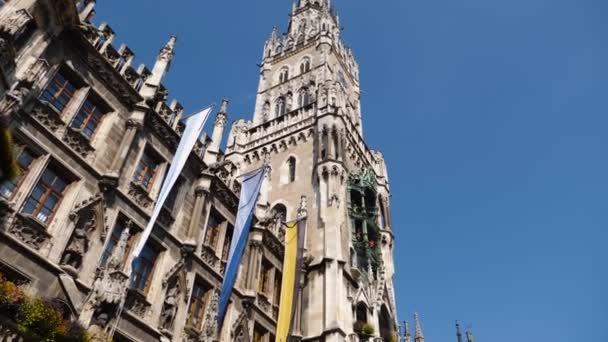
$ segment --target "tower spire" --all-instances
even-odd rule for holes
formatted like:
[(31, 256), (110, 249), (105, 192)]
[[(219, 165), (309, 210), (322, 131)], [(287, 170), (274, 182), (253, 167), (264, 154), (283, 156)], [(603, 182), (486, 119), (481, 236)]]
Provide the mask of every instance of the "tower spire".
[(456, 328), (457, 340), (458, 342), (462, 342), (462, 334), (460, 330), (460, 326), (457, 320), (456, 322)]
[(411, 337), (411, 335), (408, 321), (404, 321), (404, 342), (412, 342)]
[(474, 338), (472, 332), (469, 330), (466, 331), (467, 342), (474, 342)]
[(422, 329), (420, 322), (418, 313), (417, 312), (414, 314), (415, 324), (415, 342), (424, 342), (424, 337)]

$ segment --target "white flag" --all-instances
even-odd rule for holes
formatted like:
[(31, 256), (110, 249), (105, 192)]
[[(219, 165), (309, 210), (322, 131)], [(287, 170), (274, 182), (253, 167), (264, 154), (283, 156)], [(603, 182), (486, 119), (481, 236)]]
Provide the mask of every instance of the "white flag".
[(185, 128), (180, 141), (169, 170), (161, 188), (160, 193), (149, 222), (146, 228), (143, 232), (138, 244), (132, 254), (134, 262), (144, 247), (152, 231), (161, 209), (172, 188), (177, 180), (196, 142), (201, 135), (204, 126), (212, 107), (209, 107), (189, 117), (185, 121)]

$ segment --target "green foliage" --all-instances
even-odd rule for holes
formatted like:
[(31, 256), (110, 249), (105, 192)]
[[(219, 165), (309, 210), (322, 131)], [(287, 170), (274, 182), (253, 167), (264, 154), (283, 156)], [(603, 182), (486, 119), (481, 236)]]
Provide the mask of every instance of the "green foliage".
[(13, 143), (12, 136), (8, 128), (0, 127), (0, 180), (12, 179), (18, 175), (20, 170), (18, 165), (14, 157), (14, 148)]
[(63, 313), (51, 303), (44, 300), (26, 295), (22, 289), (12, 282), (8, 281), (0, 273), (0, 315), (12, 320), (16, 323), (18, 332), (29, 340), (44, 341), (73, 342), (89, 342), (91, 339), (83, 326), (76, 321), (71, 321), (63, 319)]
[(393, 342), (398, 342), (398, 340), (397, 336), (393, 334), (390, 338), (390, 340), (388, 341)]
[(375, 330), (374, 326), (368, 323), (365, 323), (362, 328), (362, 332), (365, 334), (369, 335), (373, 335), (375, 331)]
[(26, 298), (21, 304), (18, 316), (18, 329), (20, 333), (28, 335), (36, 335), (43, 341), (55, 341), (57, 335), (65, 335), (66, 331), (67, 330), (62, 317), (58, 311), (51, 307), (41, 300), (36, 298)]

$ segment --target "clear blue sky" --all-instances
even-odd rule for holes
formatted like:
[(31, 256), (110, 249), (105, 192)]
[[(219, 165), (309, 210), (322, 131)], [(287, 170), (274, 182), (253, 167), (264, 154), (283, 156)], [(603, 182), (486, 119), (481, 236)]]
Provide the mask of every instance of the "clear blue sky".
[[(608, 82), (608, 0), (334, 0), (341, 14), (346, 41), (353, 47), (361, 67), (365, 136), (370, 146), (383, 150), (389, 164), (394, 225), (398, 240), (396, 284), (400, 317), (409, 317), (419, 310), (428, 342), (455, 342), (453, 320), (458, 319), (473, 326), (478, 342), (537, 342), (608, 341)], [(138, 61), (151, 65), (157, 52), (170, 33), (178, 34), (177, 56), (165, 84), (191, 111), (227, 96), (231, 101), (231, 117), (251, 117), (262, 46), (273, 25), (285, 28), (291, 1), (218, 1), (100, 0), (97, 21), (107, 20), (118, 33), (118, 42), (127, 42), (136, 53)]]

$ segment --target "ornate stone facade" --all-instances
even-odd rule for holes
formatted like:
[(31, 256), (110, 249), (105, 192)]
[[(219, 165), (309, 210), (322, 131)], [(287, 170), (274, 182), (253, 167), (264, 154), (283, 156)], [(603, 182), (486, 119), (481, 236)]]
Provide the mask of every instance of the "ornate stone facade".
[[(0, 9), (0, 113), (14, 134), (22, 172), (17, 180), (0, 184), (0, 264), (21, 270), (39, 296), (60, 298), (99, 341), (206, 341), (273, 341), (278, 313), (285, 238), (284, 221), (296, 219), (298, 212), (308, 211), (305, 261), (293, 330), (296, 340), (319, 341), (357, 340), (357, 307), (365, 306), (367, 322), (376, 328), (375, 338), (389, 339), (396, 330), (392, 256), (394, 245), (389, 212), (389, 191), (385, 164), (381, 153), (368, 149), (363, 139), (359, 99), (358, 66), (352, 54), (340, 41), (339, 22), (328, 1), (297, 0), (291, 14), (290, 29), (281, 39), (275, 29), (265, 44), (258, 97), (252, 121), (238, 120), (231, 126), (226, 153), (219, 147), (229, 119), (228, 101), (224, 99), (213, 121), (212, 137), (198, 142), (164, 208), (139, 261), (133, 263), (130, 250), (141, 238), (183, 129), (183, 108), (177, 101), (167, 102), (169, 92), (162, 82), (178, 48), (177, 37), (170, 37), (160, 50), (153, 68), (133, 67), (135, 55), (125, 44), (116, 50), (113, 44), (116, 34), (107, 23), (94, 28), (91, 20), (95, 12), (94, 0), (24, 0), (6, 2)], [(221, 286), (232, 239), (240, 187), (237, 176), (265, 164), (269, 166), (230, 305), (222, 326), (217, 325), (218, 290)]]

